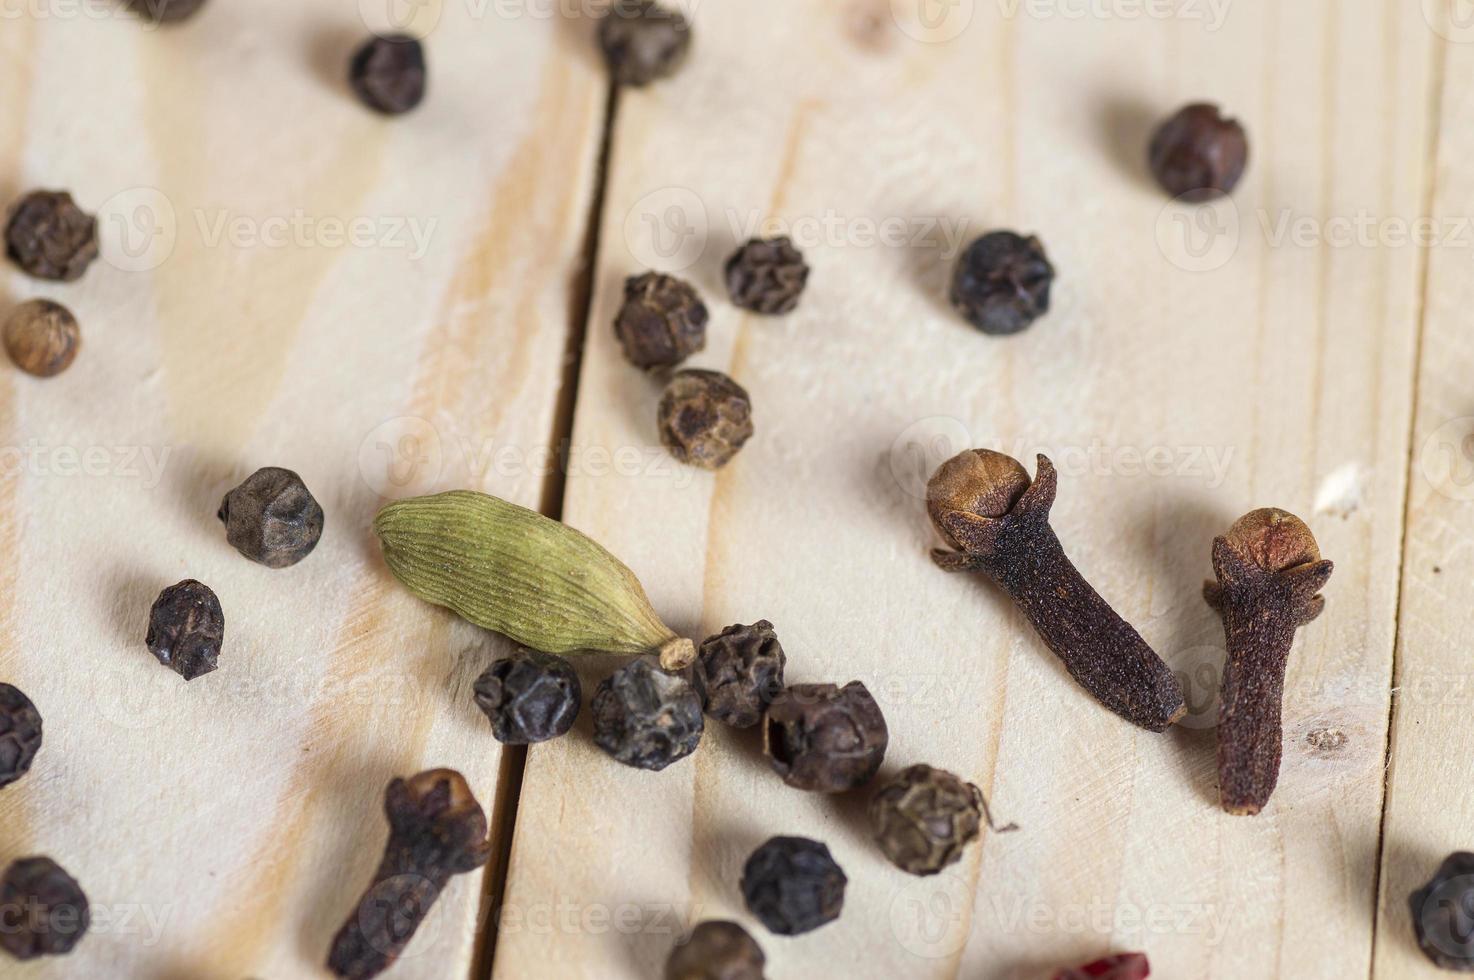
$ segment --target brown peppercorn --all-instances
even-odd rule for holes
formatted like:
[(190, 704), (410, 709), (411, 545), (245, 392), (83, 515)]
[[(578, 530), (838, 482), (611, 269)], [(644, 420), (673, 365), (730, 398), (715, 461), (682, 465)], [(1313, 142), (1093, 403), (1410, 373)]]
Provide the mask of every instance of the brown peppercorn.
[(705, 347), (709, 312), (696, 290), (683, 280), (666, 274), (650, 272), (626, 280), (624, 302), (615, 320), (615, 332), (627, 358), (635, 367), (646, 368), (674, 366)]
[(764, 620), (751, 625), (733, 625), (702, 642), (692, 668), (693, 684), (704, 699), (706, 713), (735, 728), (751, 728), (759, 723), (768, 706), (784, 689), (785, 654), (770, 623)]
[(871, 800), (870, 815), (875, 838), (888, 859), (901, 870), (920, 876), (936, 874), (959, 859), (965, 848), (979, 838), (984, 817), (982, 794), (977, 787), (948, 772), (923, 765), (917, 765), (904, 770)]
[(991, 335), (1009, 335), (1021, 332), (1049, 310), (1051, 288), (1056, 274), (1038, 238), (1022, 236), (1010, 231), (997, 231), (978, 238), (963, 252), (955, 267), (950, 296), (951, 304), (970, 323), (983, 333)]
[(97, 224), (94, 217), (82, 211), (67, 192), (37, 190), (27, 194), (13, 206), (6, 230), (6, 255), (23, 270), (34, 277), (56, 281), (73, 281), (80, 278), (98, 255)]
[(350, 62), (349, 78), (350, 86), (364, 105), (384, 115), (399, 115), (416, 108), (423, 100), (427, 86), (427, 73), (423, 44), (417, 39), (407, 35), (373, 36), (356, 51)]
[(14, 783), (28, 772), (42, 744), (43, 728), (40, 714), (28, 697), (17, 688), (7, 683), (0, 683), (0, 788)]
[(659, 406), (658, 423), (662, 444), (681, 462), (711, 470), (718, 469), (728, 464), (754, 434), (749, 393), (728, 376), (716, 371), (688, 369), (676, 373), (668, 383)]
[(323, 511), (296, 472), (281, 468), (267, 467), (257, 471), (224, 497), (217, 516), (225, 524), (228, 542), (247, 558), (272, 568), (282, 568), (295, 564), (310, 554), (319, 541), (324, 525)]
[(640, 87), (674, 74), (684, 62), (691, 46), (692, 34), (689, 23), (681, 13), (649, 0), (616, 0), (600, 23), (599, 41), (613, 78), (620, 84)]
[(223, 611), (216, 595), (209, 587), (195, 580), (185, 580), (162, 591), (151, 608), (146, 645), (160, 663), (172, 669), (187, 681), (216, 670), (223, 639), (224, 623)]
[(1243, 175), (1248, 162), (1248, 146), (1245, 130), (1237, 121), (1225, 118), (1217, 106), (1210, 104), (1191, 104), (1180, 110), (1159, 127), (1152, 138), (1149, 149), (1150, 168), (1158, 183), (1173, 197), (1187, 196), (1189, 200), (1204, 200), (1231, 193)]
[(130, 6), (141, 16), (154, 23), (176, 23), (191, 17), (203, 7), (207, 0), (129, 0)]
[(33, 857), (12, 862), (0, 883), (0, 948), (19, 960), (25, 961), (48, 955), (65, 955), (73, 949), (88, 929), (90, 922), (89, 904), (86, 896), (76, 881), (54, 861), (47, 857)]
[(764, 980), (765, 956), (761, 948), (748, 932), (735, 922), (713, 920), (700, 923), (671, 953), (666, 965), (665, 980)]
[(862, 682), (854, 680), (841, 689), (831, 684), (803, 684), (792, 686), (769, 707), (763, 726), (764, 749), (772, 767), (790, 787), (808, 791), (840, 794), (870, 782), (881, 766), (888, 743), (888, 731), (882, 712)]
[(810, 271), (801, 253), (786, 236), (770, 239), (752, 239), (738, 249), (726, 263), (726, 282), (733, 303), (741, 308), (767, 315), (786, 314), (795, 309), (805, 288)]
[(1419, 947), (1428, 959), (1441, 969), (1460, 972), (1474, 972), (1474, 853), (1463, 851), (1450, 854), (1427, 883), (1409, 896), (1415, 934)]
[(6, 319), (3, 329), (3, 342), (8, 354), (17, 367), (33, 376), (47, 378), (55, 376), (68, 368), (76, 357), (80, 344), (79, 325), (70, 310), (58, 303), (43, 299), (36, 299), (18, 305)]

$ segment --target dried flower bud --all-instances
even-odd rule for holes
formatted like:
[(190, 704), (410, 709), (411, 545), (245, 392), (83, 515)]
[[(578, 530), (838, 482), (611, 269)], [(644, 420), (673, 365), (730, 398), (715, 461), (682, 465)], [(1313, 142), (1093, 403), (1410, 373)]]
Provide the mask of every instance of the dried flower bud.
[(705, 347), (709, 311), (693, 286), (678, 278), (660, 273), (650, 272), (626, 281), (624, 302), (615, 320), (615, 332), (627, 359), (636, 366), (644, 369), (674, 366)]
[(223, 640), (224, 622), (223, 611), (216, 595), (209, 587), (195, 580), (185, 580), (162, 591), (151, 608), (146, 643), (149, 650), (163, 665), (171, 668), (187, 681), (216, 670)]
[(1209, 104), (1190, 104), (1179, 111), (1161, 125), (1152, 137), (1149, 149), (1149, 166), (1158, 183), (1173, 197), (1186, 196), (1191, 200), (1204, 200), (1232, 192), (1245, 171), (1248, 159), (1248, 145), (1245, 130), (1237, 121), (1225, 118), (1217, 106)]
[(3, 331), (3, 343), (10, 358), (22, 371), (37, 377), (50, 378), (67, 369), (76, 357), (80, 344), (80, 330), (74, 315), (64, 305), (43, 299), (35, 299), (17, 306), (6, 319)]
[(707, 714), (733, 727), (750, 728), (758, 724), (768, 706), (784, 689), (783, 677), (786, 658), (770, 622), (764, 620), (752, 625), (733, 625), (702, 642), (693, 669), (692, 683), (704, 699)]
[(714, 471), (728, 464), (754, 434), (749, 394), (730, 377), (719, 372), (702, 370), (683, 370), (675, 374), (667, 385), (659, 406), (658, 423), (662, 443), (678, 461)]
[(1000, 518), (1008, 513), (1031, 484), (1031, 479), (1021, 463), (1010, 456), (986, 449), (975, 449), (962, 452), (945, 462), (932, 476), (927, 487), (927, 511), (941, 537), (954, 549), (962, 547), (946, 527), (943, 519), (948, 513), (957, 512), (987, 518)]
[(682, 14), (649, 0), (617, 0), (600, 23), (599, 41), (614, 80), (623, 85), (644, 86), (675, 73), (683, 63), (690, 49), (692, 37), (690, 25)]
[(805, 288), (810, 271), (802, 254), (787, 236), (767, 240), (754, 238), (738, 249), (730, 258), (725, 267), (726, 281), (732, 301), (738, 307), (766, 315), (786, 314), (795, 309)]
[(288, 567), (302, 560), (316, 547), (324, 527), (324, 513), (297, 473), (283, 468), (267, 467), (259, 470), (225, 496), (218, 512), (219, 519), (225, 524), (228, 542), (247, 558), (272, 568)]
[(141, 16), (153, 23), (176, 23), (191, 17), (204, 6), (206, 0), (129, 0), (130, 6)]
[(740, 887), (749, 911), (773, 933), (788, 936), (809, 932), (837, 919), (842, 912), (847, 878), (824, 844), (810, 839), (780, 836), (772, 838), (756, 850), (745, 864)]
[(980, 789), (950, 773), (924, 765), (915, 765), (903, 771), (874, 797), (870, 805), (870, 816), (876, 839), (888, 859), (901, 870), (917, 875), (933, 875), (957, 861), (965, 848), (979, 838), (984, 815)]
[(1462, 972), (1474, 972), (1474, 852), (1454, 852), (1445, 859), (1432, 879), (1410, 896), (1411, 912), (1418, 945), (1428, 959), (1441, 969)]
[(763, 725), (764, 749), (773, 768), (789, 786), (808, 791), (840, 794), (870, 782), (881, 766), (888, 743), (888, 731), (882, 712), (862, 682), (854, 680), (841, 689), (831, 684), (803, 684), (792, 686), (770, 706)]
[(422, 103), (427, 87), (427, 72), (423, 45), (418, 39), (407, 35), (376, 36), (363, 43), (350, 62), (350, 86), (363, 104), (379, 113), (397, 115), (408, 112)]
[(494, 661), (477, 680), (474, 687), (476, 703), (491, 722), (494, 736), (501, 743), (523, 745), (545, 741), (567, 734), (577, 717), (581, 701), (581, 686), (575, 670), (567, 660), (554, 655), (524, 650)]
[(30, 699), (17, 688), (7, 683), (0, 683), (0, 788), (15, 782), (29, 771), (42, 743), (42, 718)]
[(1025, 237), (1009, 231), (998, 231), (979, 237), (962, 254), (955, 269), (950, 296), (952, 304), (967, 321), (984, 333), (992, 335), (1010, 335), (1024, 330), (1049, 310), (1051, 286), (1056, 275), (1039, 240), (1034, 236)]
[(88, 898), (74, 879), (49, 857), (35, 857), (15, 861), (10, 865), (0, 883), (0, 948), (19, 960), (25, 961), (48, 955), (63, 955), (71, 952), (91, 924)]
[(1249, 513), (1237, 520), (1225, 536), (1228, 543), (1235, 551), (1267, 571), (1276, 572), (1320, 560), (1321, 556), (1318, 546), (1308, 526), (1294, 514), (1275, 508), (1264, 508)]
[(714, 920), (700, 923), (686, 940), (675, 947), (666, 963), (665, 980), (764, 980), (763, 970), (766, 960), (761, 948), (746, 930), (735, 922)]
[(1150, 969), (1146, 955), (1142, 953), (1125, 953), (1106, 957), (1075, 968), (1061, 971), (1055, 974), (1053, 980), (1145, 980), (1150, 974)]
[(591, 701), (595, 743), (617, 761), (636, 768), (659, 771), (691, 754), (698, 747), (704, 727), (700, 697), (686, 680), (661, 670), (646, 659), (636, 659), (618, 670), (600, 684)]
[(80, 210), (69, 193), (37, 190), (28, 194), (13, 206), (5, 234), (8, 257), (33, 277), (57, 281), (75, 281), (99, 255), (96, 218)]

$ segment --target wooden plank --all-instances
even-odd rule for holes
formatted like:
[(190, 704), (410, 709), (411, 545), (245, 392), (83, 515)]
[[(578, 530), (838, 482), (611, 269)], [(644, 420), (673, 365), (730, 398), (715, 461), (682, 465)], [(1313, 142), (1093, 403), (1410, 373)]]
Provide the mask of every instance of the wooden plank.
[[(46, 742), (32, 774), (0, 795), (0, 860), (46, 852), (74, 872), (93, 901), (94, 929), (72, 957), (27, 967), (27, 977), (230, 978), (319, 976), (330, 940), (372, 875), (385, 841), (382, 794), (390, 778), (438, 765), (460, 768), (488, 809), (500, 802), (500, 752), (468, 694), (495, 643), (409, 596), (385, 571), (367, 528), (383, 496), (475, 485), (536, 506), (542, 491), (605, 105), (606, 82), (579, 25), (488, 5), (425, 5), (432, 94), (415, 115), (388, 121), (357, 105), (345, 83), (347, 57), (368, 32), (360, 14), (386, 5), (309, 2), (258, 5), (216, 1), (186, 26), (154, 32), (102, 4), (71, 5), (44, 18), (8, 18), (0, 37), (1, 197), (35, 186), (68, 188), (102, 216), (105, 258), (76, 286), (46, 287), (8, 269), (0, 283), (5, 304), (37, 293), (64, 299), (83, 321), (84, 352), (69, 373), (44, 384), (0, 370), (0, 429), (6, 463), (0, 511), (6, 560), (0, 676), (27, 691), (45, 716)], [(222, 494), (258, 465), (297, 468), (328, 513), (322, 545), (298, 567), (274, 572), (247, 562), (228, 546), (214, 514)], [(149, 605), (162, 587), (187, 576), (205, 580), (220, 594), (228, 625), (221, 670), (188, 685), (155, 663), (142, 644)], [(471, 969), (483, 883), (481, 874), (458, 877), (393, 974), (401, 978), (462, 976)]]
[[(1112, 949), (1147, 948), (1161, 976), (1352, 977), (1368, 972), (1420, 266), (1419, 249), (1379, 245), (1382, 221), (1417, 215), (1423, 198), (1431, 37), (1414, 4), (1239, 0), (1216, 22), (1203, 4), (1159, 20), (1139, 5), (1095, 5), (1113, 15), (1066, 16), (1065, 6), (966, 4), (924, 29), (907, 4), (752, 2), (696, 6), (697, 49), (681, 80), (624, 97), (617, 120), (596, 294), (575, 427), (575, 452), (626, 455), (626, 464), (573, 470), (564, 515), (631, 563), (671, 625), (699, 638), (733, 622), (772, 619), (790, 657), (790, 681), (863, 679), (882, 702), (893, 734), (886, 773), (922, 760), (967, 775), (1021, 831), (989, 838), (950, 873), (921, 881), (888, 868), (868, 841), (863, 799), (825, 799), (789, 790), (767, 771), (752, 735), (712, 728), (698, 756), (657, 775), (617, 767), (579, 734), (532, 750), (519, 813), (495, 976), (652, 977), (685, 923), (730, 915), (752, 926), (780, 976), (1029, 978)], [(930, 465), (968, 444), (1051, 453), (1063, 471), (1054, 523), (1082, 571), (1190, 680), (1195, 716), (1167, 737), (1138, 732), (1089, 703), (992, 588), (936, 571), (919, 488)], [(1301, 633), (1290, 668), (1284, 769), (1277, 798), (1259, 818), (1231, 818), (1217, 809), (1211, 693), (1199, 680), (1221, 660), (1222, 631), (1199, 597), (1211, 540), (1244, 511), (1266, 504), (1301, 512), (1338, 566), (1326, 617)], [(692, 364), (726, 370), (753, 392), (759, 436), (716, 478), (669, 466), (652, 450), (659, 384), (623, 364), (609, 330), (624, 277), (651, 265), (689, 275), (712, 301), (710, 344)], [(1214, 98), (1245, 119), (1254, 141), (1253, 168), (1236, 197), (1237, 232), (1188, 240), (1183, 233), (1218, 227), (1165, 205), (1140, 162), (1151, 123), (1185, 100)], [(944, 297), (958, 222), (969, 236), (999, 226), (1040, 233), (1061, 272), (1054, 312), (1026, 334), (1002, 341), (975, 334), (947, 310)], [(748, 852), (777, 832), (824, 838), (851, 877), (844, 918), (814, 935), (788, 941), (765, 934), (743, 911), (736, 883)], [(800, 236), (815, 272), (800, 311), (780, 321), (745, 317), (724, 301), (719, 268), (734, 245), (765, 219)], [(1371, 243), (1333, 237), (1363, 213), (1374, 220)], [(589, 665), (590, 687), (613, 666)]]

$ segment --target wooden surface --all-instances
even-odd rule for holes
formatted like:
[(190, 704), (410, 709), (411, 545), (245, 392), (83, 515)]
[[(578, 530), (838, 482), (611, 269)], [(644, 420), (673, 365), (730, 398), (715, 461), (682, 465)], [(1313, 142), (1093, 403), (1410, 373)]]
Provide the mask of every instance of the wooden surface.
[[(1465, 325), (1473, 33), (1437, 0), (1203, 0), (1178, 4), (769, 0), (690, 2), (697, 47), (680, 80), (620, 96), (605, 139), (607, 85), (579, 4), (430, 4), (419, 10), (432, 64), (431, 99), (406, 119), (373, 118), (347, 94), (341, 68), (379, 3), (214, 1), (195, 22), (159, 32), (119, 15), (13, 16), (0, 31), (0, 196), (63, 186), (102, 218), (105, 256), (79, 285), (48, 286), (7, 271), (0, 300), (59, 297), (83, 320), (83, 356), (56, 381), (0, 372), (2, 678), (30, 693), (46, 719), (46, 742), (32, 775), (0, 793), (0, 859), (47, 852), (73, 871), (104, 915), (72, 958), (0, 970), (15, 977), (311, 978), (383, 848), (383, 785), (430, 765), (459, 767), (490, 811), (511, 864), (457, 880), (392, 977), (651, 978), (692, 922), (733, 916), (769, 951), (770, 975), (1030, 980), (1106, 952), (1145, 949), (1162, 978), (1437, 976), (1413, 944), (1406, 896), (1469, 836), (1467, 621), (1474, 431)], [(657, 775), (618, 767), (592, 746), (587, 718), (561, 741), (503, 755), (468, 698), (470, 681), (504, 644), (415, 601), (383, 569), (367, 526), (384, 497), (474, 487), (553, 511), (627, 560), (671, 626), (697, 640), (733, 622), (773, 621), (788, 654), (790, 681), (865, 681), (884, 708), (892, 736), (884, 773), (925, 761), (975, 780), (1016, 834), (990, 835), (941, 877), (908, 879), (869, 843), (863, 794), (833, 800), (790, 790), (768, 771), (753, 734), (710, 726), (699, 754)], [(1052, 457), (1062, 473), (1053, 523), (1082, 572), (1184, 677), (1192, 713), (1166, 736), (1136, 731), (1081, 693), (996, 589), (936, 570), (920, 491), (932, 466), (970, 445)], [(1288, 670), (1281, 786), (1258, 818), (1218, 810), (1212, 724), (1223, 631), (1199, 596), (1212, 538), (1244, 511), (1272, 504), (1302, 515), (1337, 566), (1324, 617), (1300, 633)], [(753, 394), (758, 436), (717, 476), (679, 467), (656, 444), (657, 382), (625, 364), (609, 330), (625, 276), (653, 266), (689, 277), (713, 311), (708, 347), (691, 364), (728, 371)], [(1013, 339), (977, 335), (946, 307), (946, 276), (965, 241), (999, 226), (1040, 234), (1060, 274), (1050, 316)], [(1234, 200), (1201, 211), (1165, 202), (1141, 164), (1153, 121), (1192, 98), (1217, 100), (1247, 124), (1254, 159)], [(751, 849), (780, 832), (825, 839), (851, 880), (841, 921), (795, 940), (769, 936), (742, 909), (736, 881)], [(329, 528), (316, 554), (285, 572), (251, 566), (227, 546), (213, 514), (223, 493), (261, 464), (295, 467), (324, 504)], [(221, 670), (186, 686), (142, 647), (147, 607), (160, 588), (189, 576), (213, 585), (227, 613)], [(776, 320), (744, 315), (724, 299), (721, 264), (752, 233), (795, 235), (815, 271), (798, 312)], [(357, 220), (366, 238), (343, 245), (331, 223)], [(618, 661), (583, 662), (589, 691)], [(565, 480), (549, 454), (571, 433)], [(1431, 215), (1434, 248), (1407, 232)], [(565, 355), (587, 333), (578, 371)]]

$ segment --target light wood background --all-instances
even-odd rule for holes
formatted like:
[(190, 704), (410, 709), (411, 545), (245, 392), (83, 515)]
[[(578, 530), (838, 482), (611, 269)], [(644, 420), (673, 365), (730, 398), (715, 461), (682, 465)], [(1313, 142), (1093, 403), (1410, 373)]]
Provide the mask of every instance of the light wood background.
[[(493, 816), (498, 855), (486, 873), (459, 878), (391, 976), (651, 978), (687, 926), (710, 916), (743, 920), (769, 951), (769, 975), (1029, 980), (1107, 952), (1144, 949), (1162, 978), (1436, 976), (1413, 944), (1407, 898), (1449, 851), (1474, 846), (1468, 776), (1474, 670), (1466, 666), (1474, 526), (1474, 398), (1462, 315), (1470, 306), (1474, 36), (1461, 0), (956, 0), (686, 0), (697, 47), (680, 79), (612, 100), (592, 42), (594, 2), (214, 1), (186, 26), (152, 31), (105, 3), (13, 5), (0, 29), (0, 196), (65, 187), (102, 220), (104, 257), (78, 285), (40, 285), (6, 267), (0, 305), (43, 294), (71, 305), (84, 325), (83, 356), (52, 382), (0, 370), (0, 677), (25, 689), (46, 717), (46, 742), (31, 775), (0, 793), (0, 858), (49, 853), (76, 874), (94, 903), (94, 930), (69, 959), (0, 967), (0, 976), (228, 979), (320, 977), (327, 944), (378, 863), (387, 780), (433, 766), (459, 767)], [(562, 517), (628, 561), (671, 626), (698, 639), (734, 622), (774, 621), (795, 681), (866, 681), (886, 712), (892, 737), (885, 773), (925, 761), (975, 780), (1018, 833), (990, 836), (943, 876), (913, 880), (888, 867), (868, 840), (863, 800), (790, 791), (767, 770), (754, 735), (711, 727), (698, 755), (658, 775), (617, 767), (592, 746), (586, 719), (563, 741), (502, 753), (469, 698), (470, 681), (505, 644), (409, 597), (385, 571), (367, 528), (382, 499), (456, 487), (485, 489)], [(920, 493), (930, 467), (970, 444), (1053, 457), (1062, 474), (1054, 524), (1081, 570), (1183, 675), (1192, 714), (1166, 736), (1140, 732), (1093, 705), (988, 584), (938, 572)], [(1262, 816), (1230, 818), (1217, 808), (1212, 720), (1223, 633), (1199, 595), (1212, 539), (1244, 511), (1272, 504), (1301, 514), (1337, 565), (1324, 617), (1300, 634), (1289, 668), (1281, 787)], [(657, 447), (653, 419), (660, 385), (623, 362), (609, 328), (624, 277), (653, 266), (690, 277), (713, 310), (708, 348), (691, 363), (728, 371), (752, 393), (759, 435), (717, 476), (679, 467)], [(998, 226), (1040, 234), (1060, 273), (1052, 313), (1014, 339), (977, 335), (946, 308), (946, 276), (961, 244)], [(1217, 100), (1247, 124), (1254, 159), (1233, 201), (1198, 211), (1164, 201), (1141, 161), (1153, 122), (1189, 99)], [(808, 937), (774, 938), (745, 916), (736, 882), (750, 850), (777, 832), (823, 838), (851, 878), (844, 917)], [(296, 568), (270, 572), (237, 556), (213, 517), (221, 494), (261, 464), (297, 468), (328, 511), (324, 543)], [(411, 10), (430, 51), (432, 96), (415, 115), (384, 121), (355, 104), (341, 75), (365, 30)], [(227, 611), (222, 669), (187, 686), (142, 647), (149, 602), (184, 576), (212, 584)], [(800, 310), (780, 320), (746, 316), (726, 302), (719, 270), (736, 243), (757, 232), (791, 231), (815, 270)], [(583, 672), (589, 691), (617, 662), (595, 657)]]

